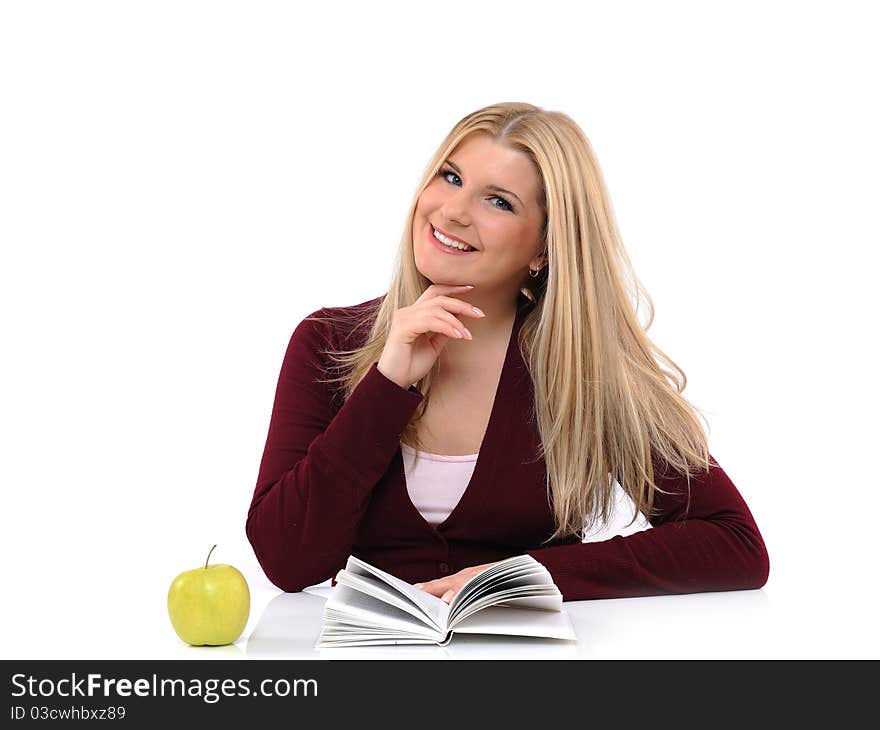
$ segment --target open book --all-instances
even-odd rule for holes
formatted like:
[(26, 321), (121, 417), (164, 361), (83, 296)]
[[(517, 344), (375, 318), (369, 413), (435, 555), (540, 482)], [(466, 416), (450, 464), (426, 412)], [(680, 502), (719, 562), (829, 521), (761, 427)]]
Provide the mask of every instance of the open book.
[(570, 618), (562, 607), (562, 596), (545, 567), (529, 555), (520, 555), (502, 561), (476, 575), (464, 585), (450, 604), (353, 556), (349, 557), (345, 568), (339, 571), (325, 606), (323, 625), (315, 648), (388, 644), (448, 644), (454, 632), (530, 636), (576, 641), (576, 636)]

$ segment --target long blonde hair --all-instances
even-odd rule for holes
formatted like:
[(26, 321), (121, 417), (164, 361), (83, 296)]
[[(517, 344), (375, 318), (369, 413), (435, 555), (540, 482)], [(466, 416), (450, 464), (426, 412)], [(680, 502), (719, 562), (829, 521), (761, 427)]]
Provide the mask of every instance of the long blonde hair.
[[(547, 263), (537, 278), (525, 276), (520, 294), (532, 303), (521, 326), (517, 344), (534, 382), (534, 414), (541, 440), (540, 457), (546, 460), (548, 499), (555, 514), (556, 530), (547, 541), (588, 531), (600, 520), (607, 523), (613, 509), (615, 479), (635, 503), (637, 514), (652, 515), (655, 490), (665, 493), (654, 481), (654, 467), (660, 464), (690, 479), (698, 470), (709, 471), (708, 440), (695, 408), (681, 394), (688, 381), (683, 371), (646, 337), (655, 314), (652, 300), (636, 276), (622, 243), (599, 166), (586, 135), (569, 116), (523, 102), (493, 104), (467, 115), (456, 124), (430, 161), (410, 206), (389, 290), (375, 310), (367, 312), (354, 327), (370, 328), (364, 345), (355, 349), (325, 353), (336, 362), (342, 374), (323, 382), (342, 382), (343, 398), (347, 398), (382, 352), (395, 310), (413, 304), (431, 283), (416, 269), (413, 251), (413, 220), (418, 198), (459, 143), (470, 134), (481, 133), (529, 156), (539, 173), (545, 224), (542, 236)], [(431, 384), (439, 373), (439, 363), (416, 384), (423, 397), (401, 439), (417, 449), (421, 446), (417, 427), (430, 401)], [(649, 316), (643, 327), (637, 318), (640, 296), (646, 300)]]

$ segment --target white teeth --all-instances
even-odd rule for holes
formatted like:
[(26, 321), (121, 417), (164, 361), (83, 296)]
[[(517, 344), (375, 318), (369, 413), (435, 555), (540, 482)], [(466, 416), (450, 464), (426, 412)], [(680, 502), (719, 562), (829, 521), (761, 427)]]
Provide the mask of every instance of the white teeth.
[(445, 236), (435, 229), (432, 232), (435, 238), (445, 245), (451, 247), (464, 251), (474, 250), (473, 248), (460, 243)]

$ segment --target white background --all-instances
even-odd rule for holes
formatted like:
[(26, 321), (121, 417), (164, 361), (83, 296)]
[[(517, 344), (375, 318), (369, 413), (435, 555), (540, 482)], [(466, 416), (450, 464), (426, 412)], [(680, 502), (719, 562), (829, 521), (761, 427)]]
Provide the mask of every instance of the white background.
[[(754, 626), (752, 657), (880, 657), (877, 618), (876, 315), (878, 164), (877, 29), (866, 2), (609, 3), (539, 2), (348, 3), (154, 2), (7, 2), (0, 9), (0, 292), (3, 322), (0, 421), (4, 593), (0, 653), (7, 658), (112, 658), (234, 656), (277, 591), (262, 574), (243, 532), (281, 362), (292, 328), (317, 307), (355, 304), (384, 293), (415, 186), (434, 149), (460, 117), (491, 102), (519, 100), (566, 112), (585, 130), (599, 158), (628, 253), (656, 306), (650, 337), (687, 372), (686, 394), (710, 422), (710, 450), (744, 495), (765, 537), (771, 559), (767, 618)], [(248, 577), (253, 601), (248, 628), (232, 654), (187, 648), (173, 632), (165, 608), (167, 587), (178, 572), (199, 566), (214, 543), (212, 562), (233, 563)], [(669, 656), (713, 655), (711, 637), (724, 631), (707, 613), (698, 650), (679, 632)]]

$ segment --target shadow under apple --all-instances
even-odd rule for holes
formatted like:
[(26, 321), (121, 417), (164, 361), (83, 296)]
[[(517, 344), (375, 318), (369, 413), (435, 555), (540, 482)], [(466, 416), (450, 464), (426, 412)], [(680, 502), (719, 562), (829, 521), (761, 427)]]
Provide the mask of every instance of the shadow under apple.
[(230, 644), (218, 646), (191, 646), (180, 641), (180, 645), (188, 659), (245, 659), (246, 655), (242, 648), (237, 644)]

